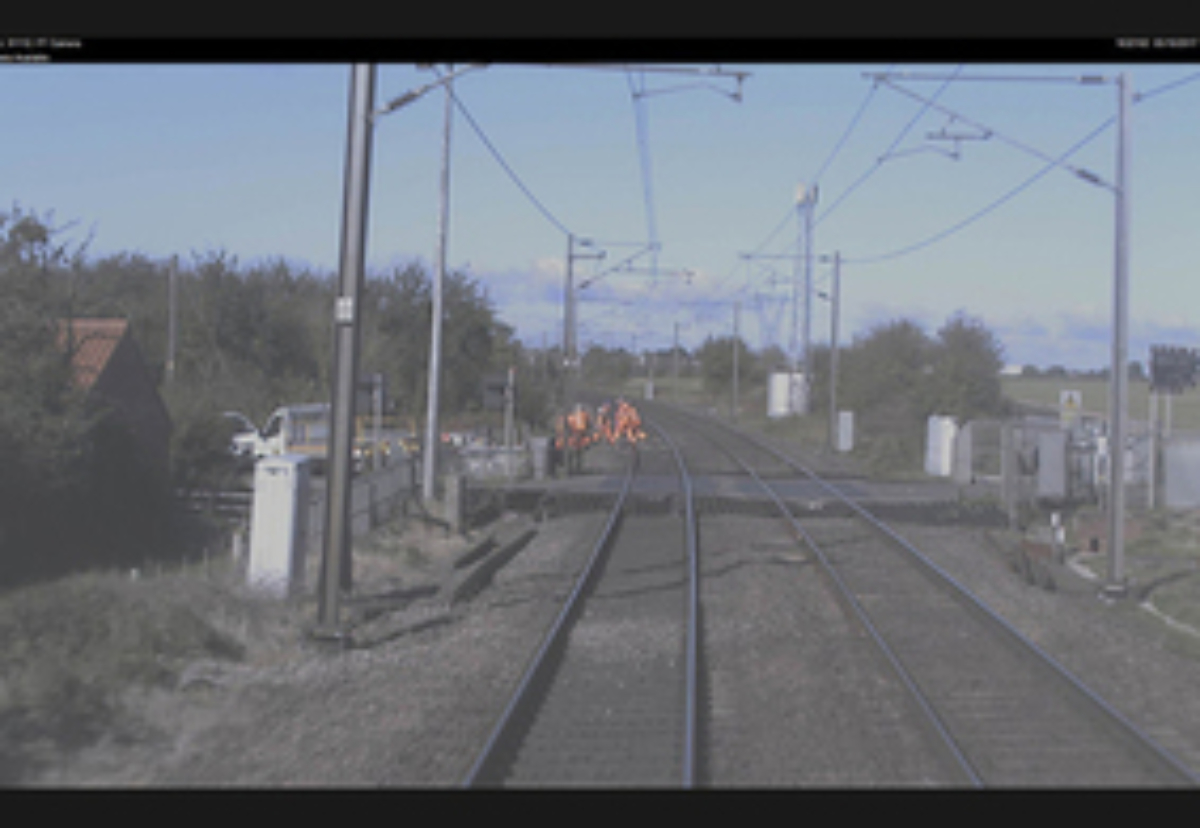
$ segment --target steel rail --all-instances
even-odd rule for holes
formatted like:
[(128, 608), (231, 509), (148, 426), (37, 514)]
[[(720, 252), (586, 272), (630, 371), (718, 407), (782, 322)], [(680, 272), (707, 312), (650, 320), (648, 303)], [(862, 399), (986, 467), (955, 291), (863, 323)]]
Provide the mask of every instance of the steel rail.
[(573, 619), (582, 603), (582, 599), (591, 584), (623, 514), (625, 504), (637, 466), (638, 456), (636, 451), (632, 456), (621, 488), (604, 526), (589, 555), (585, 568), (532, 658), (508, 703), (493, 727), (492, 731), (461, 783), (461, 787), (476, 787), (500, 776), (501, 746), (511, 735), (516, 724), (534, 705), (535, 689), (544, 684), (554, 669), (551, 654), (563, 645)]
[(698, 535), (692, 481), (678, 445), (658, 423), (647, 418), (644, 422), (655, 430), (672, 451), (678, 469), (684, 500), (685, 522), (685, 551), (688, 562), (688, 616), (686, 638), (685, 716), (682, 784), (686, 789), (696, 786), (699, 720), (698, 688), (700, 679), (699, 650), (700, 631), (699, 560)]
[(887, 642), (857, 598), (827, 557), (815, 539), (811, 536), (771, 485), (761, 478), (755, 470), (727, 446), (720, 443), (713, 444), (755, 481), (816, 556), (823, 570), (834, 585), (840, 597), (866, 631), (919, 708), (927, 723), (953, 761), (957, 769), (974, 788), (984, 787), (982, 777), (952, 734), (948, 726), (931, 704), (899, 657)]
[[(1108, 702), (1076, 677), (1054, 658), (989, 607), (956, 579), (842, 490), (818, 475), (807, 466), (756, 436), (739, 431), (718, 420), (704, 419), (725, 431), (757, 446), (803, 474), (853, 511), (907, 554), (934, 582), (942, 584), (951, 594), (995, 629), (1001, 631), (1022, 650), (1033, 657), (1076, 694), (1076, 698), (1084, 699), (1103, 722), (1114, 726), (1127, 743), (1133, 745), (1167, 776), (1188, 785), (1200, 785), (1200, 777), (1170, 753)], [(675, 409), (683, 418), (701, 419), (686, 411)]]

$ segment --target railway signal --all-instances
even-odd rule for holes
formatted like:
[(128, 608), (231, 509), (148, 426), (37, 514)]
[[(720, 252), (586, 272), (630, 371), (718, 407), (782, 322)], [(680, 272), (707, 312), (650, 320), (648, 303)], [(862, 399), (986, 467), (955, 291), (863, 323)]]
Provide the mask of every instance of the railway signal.
[(1178, 394), (1189, 388), (1196, 387), (1200, 366), (1200, 351), (1194, 348), (1159, 345), (1151, 347), (1151, 387), (1153, 391), (1171, 394)]
[(505, 409), (506, 392), (508, 385), (507, 374), (495, 374), (484, 378), (483, 384), (483, 406), (485, 410), (499, 411)]

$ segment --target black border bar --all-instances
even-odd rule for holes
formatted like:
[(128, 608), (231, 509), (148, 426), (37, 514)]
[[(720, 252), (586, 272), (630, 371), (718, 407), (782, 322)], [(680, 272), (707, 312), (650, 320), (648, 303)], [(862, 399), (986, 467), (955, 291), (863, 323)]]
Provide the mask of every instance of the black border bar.
[(1141, 35), (1095, 38), (780, 38), (720, 39), (711, 38), (633, 39), (578, 38), (558, 39), (526, 38), (150, 38), (75, 36), (68, 33), (9, 35), (0, 30), (0, 65), (44, 63), (197, 63), (220, 64), (263, 63), (440, 62), (444, 63), (615, 62), (666, 63), (894, 63), (1200, 63), (1200, 31), (1195, 35)]

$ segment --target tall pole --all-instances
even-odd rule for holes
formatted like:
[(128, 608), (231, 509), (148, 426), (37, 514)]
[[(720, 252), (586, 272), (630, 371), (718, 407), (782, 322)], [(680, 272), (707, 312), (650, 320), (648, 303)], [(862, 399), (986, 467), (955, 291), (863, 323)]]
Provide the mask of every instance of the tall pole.
[(813, 291), (812, 269), (813, 261), (813, 216), (817, 195), (817, 187), (814, 183), (805, 193), (804, 214), (804, 244), (805, 290), (803, 340), (803, 377), (804, 391), (802, 413), (808, 413), (809, 390), (811, 387), (811, 326)]
[(575, 393), (574, 370), (576, 356), (575, 337), (575, 290), (573, 270), (574, 253), (574, 235), (567, 233), (567, 250), (563, 301), (564, 305), (563, 339), (563, 407), (568, 406)]
[(1117, 76), (1118, 104), (1118, 125), (1116, 171), (1112, 357), (1109, 400), (1110, 442), (1109, 556), (1107, 578), (1103, 591), (1111, 597), (1123, 597), (1127, 589), (1124, 560), (1126, 414), (1127, 409), (1128, 291), (1129, 246), (1128, 239), (1131, 89), (1127, 74), (1123, 72)]
[(343, 209), (340, 248), (340, 270), (339, 289), (334, 311), (335, 334), (331, 439), (327, 454), (328, 484), (318, 620), (318, 633), (340, 635), (338, 614), (340, 593), (349, 591), (352, 583), (350, 544), (350, 511), (351, 457), (359, 343), (359, 296), (361, 292), (366, 245), (371, 145), (371, 124), (376, 70), (374, 64), (355, 64), (351, 71), (347, 150), (344, 171)]
[(505, 388), (504, 435), (505, 459), (506, 477), (511, 482), (513, 475), (512, 459), (514, 407), (515, 399), (515, 367), (509, 366)]
[(787, 411), (790, 415), (796, 413), (794, 405), (797, 396), (795, 386), (797, 372), (799, 368), (798, 351), (798, 314), (800, 285), (803, 267), (802, 229), (803, 225), (800, 213), (805, 196), (805, 188), (802, 183), (798, 189), (796, 200), (798, 221), (797, 249), (793, 267), (790, 327), (788, 349), (789, 370)]
[(373, 392), (372, 396), (373, 420), (372, 453), (372, 469), (379, 469), (381, 462), (381, 427), (383, 400), (383, 373), (374, 373), (372, 377)]
[(830, 421), (829, 430), (831, 450), (836, 451), (838, 443), (838, 433), (839, 429), (838, 420), (837, 397), (838, 362), (838, 341), (840, 310), (840, 252), (835, 251), (833, 263), (831, 314), (831, 340), (829, 394), (829, 415)]
[(578, 350), (578, 290), (575, 283), (573, 263), (576, 257), (573, 252), (574, 236), (569, 236), (568, 275), (568, 306), (569, 328), (569, 359), (572, 372), (578, 367), (580, 356)]
[[(789, 412), (805, 414), (808, 408), (808, 394), (810, 371), (810, 347), (812, 288), (812, 253), (813, 207), (816, 200), (817, 186), (807, 187), (801, 183), (798, 189), (796, 202), (800, 226), (800, 234), (793, 278), (791, 329), (789, 351), (790, 362), (789, 393)], [(797, 323), (801, 275), (804, 282), (804, 313), (802, 338), (799, 359), (797, 355)], [(800, 368), (803, 373), (803, 394), (797, 394), (795, 375)], [(795, 404), (799, 395), (799, 405)]]
[(674, 321), (674, 336), (672, 356), (673, 358), (673, 370), (672, 397), (678, 401), (679, 391), (678, 387), (679, 381), (679, 321)]
[(177, 302), (178, 256), (172, 256), (168, 272), (168, 321), (167, 349), (165, 369), (167, 383), (173, 383), (176, 371), (177, 337)]
[(740, 302), (734, 302), (733, 311), (733, 367), (731, 420), (736, 423), (738, 414), (739, 390), (739, 328)]
[(450, 145), (453, 105), (451, 81), (445, 83), (445, 103), (440, 185), (437, 253), (432, 287), (431, 334), (427, 388), (427, 411), (422, 470), (422, 496), (425, 503), (435, 499), (440, 436), (439, 419), (441, 364), (443, 333), (443, 296), (449, 216)]
[(1159, 438), (1158, 411), (1159, 394), (1151, 381), (1148, 404), (1149, 448), (1147, 508), (1153, 511), (1156, 507), (1156, 480), (1158, 471), (1157, 458), (1160, 442)]

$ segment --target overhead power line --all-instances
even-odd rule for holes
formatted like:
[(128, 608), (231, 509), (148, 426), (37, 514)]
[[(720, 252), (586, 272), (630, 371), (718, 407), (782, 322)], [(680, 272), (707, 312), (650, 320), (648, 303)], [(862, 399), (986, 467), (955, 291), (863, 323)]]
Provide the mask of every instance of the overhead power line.
[[(1116, 120), (1116, 115), (1110, 117), (1056, 158), (1049, 158), (1048, 162), (1034, 174), (981, 209), (939, 232), (917, 242), (887, 253), (867, 257), (843, 258), (843, 263), (868, 264), (894, 259), (927, 247), (956, 233), (989, 214), (1031, 186), (1058, 166), (1064, 166), (1064, 162), (1114, 124)], [(1134, 96), (1133, 101), (1137, 104), (1161, 94), (1174, 90), (1200, 79), (1200, 72), (1196, 72)], [(1092, 181), (1102, 186), (1106, 186), (1104, 182)]]
[(829, 155), (818, 170), (809, 180), (815, 185), (820, 184), (821, 178), (831, 165), (846, 143), (878, 90), (878, 84), (873, 84), (870, 88), (848, 126)]
[[(878, 84), (873, 84), (835, 146), (810, 181), (817, 184), (836, 158), (857, 126), (877, 92)], [(795, 214), (794, 204), (789, 206), (776, 226), (750, 254), (743, 254), (742, 258), (753, 258), (758, 256), (790, 222)], [(821, 215), (816, 218), (814, 223), (818, 224), (825, 218), (876, 171), (881, 161), (877, 161), (876, 165), (870, 168), (861, 176)], [(925, 106), (909, 121), (895, 138), (884, 155), (894, 149), (924, 114), (929, 106)], [(748, 274), (744, 281), (724, 298), (726, 302), (732, 297), (742, 293), (749, 288), (752, 276)], [(723, 281), (728, 282), (736, 273), (736, 265), (734, 269)], [(948, 84), (948, 80), (934, 97), (939, 96)], [(956, 73), (964, 67), (959, 65)]]
[(472, 116), (456, 93), (451, 89), (450, 93), (456, 106), (476, 134), (510, 178), (539, 212), (552, 224), (565, 235), (570, 236), (574, 234), (552, 213), (541, 202), (524, 183), (493, 144)]
[(947, 228), (918, 242), (888, 253), (866, 257), (843, 257), (842, 263), (865, 264), (875, 263), (899, 257), (923, 248), (942, 240), (968, 226), (996, 209), (1031, 186), (1112, 125), (1116, 121), (1115, 116), (1107, 120), (1057, 158), (1053, 158), (1038, 171), (1017, 186), (975, 213)]
[(988, 138), (993, 137), (1021, 151), (1045, 161), (1051, 161), (1058, 164), (1080, 177), (1103, 186), (1110, 186), (1088, 171), (1056, 161), (1050, 155), (1027, 144), (981, 124), (955, 111), (940, 105), (898, 85), (886, 77), (879, 77), (876, 81), (884, 83), (896, 91), (920, 101), (924, 101), (927, 105), (949, 116), (953, 121), (959, 121), (982, 131), (979, 137)]
[(1139, 103), (1150, 98), (1200, 79), (1200, 71), (1165, 84), (1143, 93), (1134, 94), (1134, 104)]
[[(915, 125), (935, 103), (953, 80), (963, 70), (963, 64), (959, 64), (950, 78), (946, 79), (929, 100), (924, 102), (922, 106), (901, 130), (884, 152), (876, 161), (874, 165), (870, 167), (835, 200), (829, 206), (825, 211), (814, 219), (814, 224), (818, 225), (827, 218), (856, 190), (878, 170), (887, 156), (894, 151)], [(872, 87), (877, 88), (878, 82)]]
[(648, 115), (644, 101), (646, 90), (644, 74), (640, 76), (640, 88), (635, 87), (632, 72), (625, 72), (634, 110), (636, 131), (643, 188), (644, 205), (646, 216), (649, 246), (653, 254), (653, 267), (657, 270), (657, 251), (659, 247), (653, 192), (653, 181), (651, 169), (651, 160), (648, 133)]

